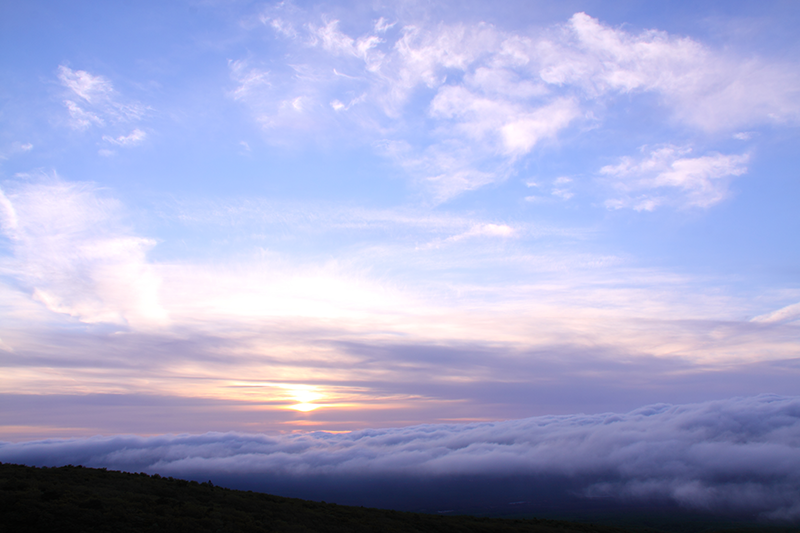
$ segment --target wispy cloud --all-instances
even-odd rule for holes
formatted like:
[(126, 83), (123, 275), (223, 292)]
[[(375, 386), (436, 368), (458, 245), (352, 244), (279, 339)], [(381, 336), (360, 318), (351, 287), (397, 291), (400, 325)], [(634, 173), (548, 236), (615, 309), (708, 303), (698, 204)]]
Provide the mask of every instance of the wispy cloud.
[(753, 322), (768, 323), (778, 323), (791, 322), (800, 319), (800, 303), (795, 303), (781, 308), (775, 311), (754, 317), (752, 320)]
[(143, 131), (137, 128), (127, 135), (123, 135), (115, 138), (108, 136), (103, 136), (103, 140), (109, 143), (119, 146), (132, 146), (141, 143), (146, 137), (146, 133)]
[(630, 208), (649, 211), (663, 205), (672, 205), (680, 207), (708, 207), (726, 198), (728, 181), (731, 177), (743, 175), (747, 170), (748, 154), (734, 155), (713, 154), (692, 158), (687, 156), (692, 152), (690, 148), (669, 145), (648, 150), (643, 148), (644, 156), (637, 160), (626, 156), (616, 165), (609, 165), (600, 169), (600, 173), (612, 178), (612, 186), (624, 194), (624, 196), (606, 201), (606, 206), (613, 208)]
[(466, 231), (441, 239), (437, 239), (424, 246), (424, 248), (439, 247), (451, 243), (455, 243), (466, 239), (477, 238), (506, 238), (514, 236), (517, 231), (512, 227), (506, 224), (487, 223), (483, 224), (478, 224), (474, 225)]
[(164, 314), (158, 306), (156, 293), (158, 281), (144, 259), (146, 251), (154, 245), (154, 241), (133, 235), (126, 231), (120, 219), (121, 205), (113, 198), (103, 197), (95, 187), (89, 184), (67, 183), (54, 176), (34, 176), (30, 184), (19, 184), (2, 194), (3, 223), (2, 231), (12, 242), (13, 260), (4, 262), (4, 270), (19, 280), (33, 296), (51, 310), (77, 317), (84, 321), (120, 323), (138, 318), (160, 317)]
[[(105, 127), (116, 124), (136, 122), (143, 118), (148, 110), (147, 106), (135, 101), (129, 101), (121, 97), (107, 78), (81, 70), (74, 71), (65, 65), (60, 65), (57, 76), (61, 83), (69, 92), (69, 97), (63, 101), (70, 115), (72, 128), (79, 130), (87, 130), (92, 127)], [(110, 138), (106, 135), (104, 139)]]
[(5, 160), (14, 155), (31, 151), (33, 148), (33, 143), (23, 143), (16, 140), (3, 150), (0, 150), (0, 160)]
[(750, 124), (760, 124), (778, 121), (797, 121), (800, 116), (796, 96), (800, 88), (800, 79), (795, 68), (755, 58), (740, 59), (712, 49), (690, 38), (673, 36), (664, 31), (648, 30), (635, 35), (624, 30), (609, 27), (584, 13), (577, 13), (555, 34), (537, 43), (542, 77), (549, 85), (573, 85), (581, 88), (589, 98), (603, 97), (613, 93), (630, 93), (640, 91), (653, 91), (661, 95), (679, 120), (706, 130), (728, 129)]
[[(517, 170), (516, 163), (571, 128), (593, 126), (619, 96), (654, 93), (684, 128), (714, 132), (768, 123), (796, 122), (800, 117), (798, 69), (759, 58), (740, 59), (687, 38), (655, 30), (633, 33), (608, 26), (581, 12), (565, 23), (528, 34), (504, 31), (488, 24), (432, 25), (414, 20), (390, 28), (366, 28), (358, 38), (343, 33), (335, 19), (320, 25), (306, 19), (308, 15), (294, 8), (283, 15), (293, 19), (291, 33), (285, 33), (286, 19), (275, 14), (264, 19), (297, 53), (291, 71), (268, 73), (232, 61), (231, 73), (238, 86), (231, 94), (254, 110), (256, 119), (268, 128), (281, 128), (284, 142), (287, 127), (323, 135), (344, 125), (367, 138), (383, 137), (375, 146), (398, 162), (439, 201), (506, 179)], [(698, 194), (696, 179), (690, 205), (709, 205), (718, 200), (719, 190)], [(696, 165), (712, 165), (714, 161), (698, 159)]]
[(101, 126), (105, 126), (105, 121), (96, 114), (85, 110), (71, 100), (65, 100), (64, 103), (68, 110), (72, 120), (71, 124), (74, 129), (84, 130), (94, 125)]
[(79, 97), (89, 104), (95, 103), (96, 104), (110, 99), (114, 92), (111, 82), (102, 76), (95, 76), (85, 71), (73, 71), (69, 68), (63, 65), (59, 67), (58, 76), (64, 86), (70, 89)]

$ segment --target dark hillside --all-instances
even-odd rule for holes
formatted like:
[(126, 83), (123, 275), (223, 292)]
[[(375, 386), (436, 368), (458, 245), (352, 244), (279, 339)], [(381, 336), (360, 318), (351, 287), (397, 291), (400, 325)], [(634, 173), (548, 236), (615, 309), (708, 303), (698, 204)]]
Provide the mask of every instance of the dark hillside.
[(442, 516), (343, 506), (227, 489), (193, 481), (80, 467), (38, 468), (9, 464), (0, 465), (0, 530), (11, 532), (136, 532), (147, 531), (204, 532), (394, 532), (498, 532), (565, 533), (594, 531), (612, 533), (625, 533), (623, 529), (536, 519), (495, 519), (464, 516)]
[(445, 516), (346, 506), (281, 497), (256, 492), (232, 490), (207, 483), (139, 474), (71, 466), (52, 468), (39, 468), (10, 464), (0, 464), (0, 532), (139, 532), (146, 531), (205, 532), (430, 532), (453, 533), (482, 532), (577, 533), (581, 532), (620, 533), (645, 530), (531, 518), (523, 519), (503, 519), (468, 516)]

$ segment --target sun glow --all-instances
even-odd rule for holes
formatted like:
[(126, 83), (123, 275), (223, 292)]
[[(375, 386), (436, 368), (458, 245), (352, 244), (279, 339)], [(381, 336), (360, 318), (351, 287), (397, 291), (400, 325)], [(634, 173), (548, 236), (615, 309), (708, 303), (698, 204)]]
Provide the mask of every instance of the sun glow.
[(322, 399), (326, 399), (330, 402), (332, 398), (330, 393), (321, 391), (317, 386), (274, 382), (250, 381), (229, 381), (229, 386), (237, 390), (252, 391), (243, 395), (246, 399), (254, 391), (260, 391), (256, 394), (266, 400), (280, 404), (287, 402), (297, 402), (284, 408), (305, 412), (314, 410), (324, 406), (330, 406), (330, 403), (321, 404), (313, 402)]
[(294, 410), (304, 412), (308, 412), (319, 408), (321, 405), (309, 403), (300, 403), (288, 407)]
[(317, 388), (313, 386), (299, 385), (287, 385), (283, 386), (290, 391), (290, 396), (299, 403), (289, 406), (289, 408), (295, 410), (303, 412), (308, 412), (317, 409), (322, 406), (318, 404), (312, 403), (316, 400), (323, 398), (323, 394), (319, 392)]

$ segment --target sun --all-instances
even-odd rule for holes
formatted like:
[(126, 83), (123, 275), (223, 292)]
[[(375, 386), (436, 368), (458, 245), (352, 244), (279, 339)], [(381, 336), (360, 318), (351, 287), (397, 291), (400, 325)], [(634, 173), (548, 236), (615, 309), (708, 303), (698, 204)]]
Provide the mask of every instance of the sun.
[(316, 387), (305, 385), (292, 385), (290, 386), (285, 386), (285, 388), (289, 389), (291, 398), (298, 402), (297, 404), (289, 406), (289, 408), (295, 410), (303, 412), (308, 412), (322, 407), (322, 405), (313, 403), (316, 399), (317, 401), (325, 396), (318, 391)]

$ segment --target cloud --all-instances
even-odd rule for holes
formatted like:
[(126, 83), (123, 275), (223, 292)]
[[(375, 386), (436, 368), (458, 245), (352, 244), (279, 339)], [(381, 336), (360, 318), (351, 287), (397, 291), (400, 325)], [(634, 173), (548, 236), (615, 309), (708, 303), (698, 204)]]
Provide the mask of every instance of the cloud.
[(133, 235), (126, 231), (120, 220), (122, 207), (116, 200), (104, 197), (94, 185), (67, 183), (55, 175), (33, 177), (32, 182), (15, 184), (0, 195), (0, 206), (3, 212), (2, 231), (10, 240), (14, 259), (4, 264), (4, 270), (19, 281), (36, 299), (52, 311), (73, 316), (84, 322), (100, 322), (123, 323), (130, 321), (144, 322), (163, 319), (164, 315), (157, 301), (158, 279), (145, 261), (145, 253), (156, 243), (150, 239)]
[[(1, 260), (0, 337), (18, 356), (3, 357), (7, 392), (47, 391), (67, 394), (95, 390), (215, 398), (270, 398), (261, 386), (244, 387), (233, 382), (268, 381), (319, 386), (342, 413), (354, 413), (354, 404), (374, 420), (418, 420), (447, 407), (447, 417), (530, 414), (531, 406), (551, 405), (547, 395), (532, 397), (525, 387), (552, 387), (555, 371), (547, 362), (559, 357), (593, 378), (579, 387), (584, 398), (610, 376), (603, 365), (613, 358), (640, 361), (679, 359), (718, 370), (734, 364), (789, 359), (796, 355), (797, 325), (752, 323), (741, 319), (755, 315), (751, 301), (730, 296), (706, 281), (631, 266), (621, 257), (565, 251), (551, 244), (585, 238), (587, 234), (505, 220), (421, 209), (372, 209), (249, 199), (182, 201), (155, 207), (164, 222), (178, 231), (158, 254), (171, 257), (170, 245), (189, 255), (185, 260), (155, 260), (150, 253), (156, 242), (129, 226), (125, 208), (107, 192), (90, 183), (65, 183), (57, 177), (30, 176), (8, 184), (0, 197), (0, 218), (8, 252)], [(570, 402), (578, 377), (560, 370), (558, 403)], [(747, 392), (793, 392), (761, 380)], [(437, 396), (436, 389), (458, 382), (464, 388)], [(719, 388), (727, 395), (741, 392), (740, 385)], [(374, 415), (406, 408), (412, 415)], [(635, 390), (643, 373), (624, 381)], [(508, 390), (518, 391), (499, 405), (497, 398)], [(689, 390), (709, 390), (708, 381)], [(618, 372), (614, 390), (623, 390)], [(302, 242), (306, 252), (296, 252), (296, 242)], [(640, 403), (664, 398), (655, 394)], [(589, 359), (569, 359), (580, 352)]]
[(241, 100), (249, 97), (263, 87), (269, 87), (269, 73), (266, 71), (259, 71), (255, 69), (249, 69), (246, 61), (242, 60), (236, 61), (229, 61), (229, 67), (231, 71), (231, 75), (240, 85), (233, 91), (229, 95), (236, 100)]
[[(522, 348), (552, 344), (577, 335), (583, 341), (649, 355), (679, 354), (694, 360), (721, 361), (785, 358), (792, 348), (776, 329), (768, 337), (756, 331), (757, 323), (741, 326), (740, 316), (753, 316), (751, 302), (717, 294), (706, 282), (631, 267), (618, 257), (571, 253), (551, 247), (552, 240), (585, 238), (581, 231), (408, 209), (372, 210), (248, 200), (159, 206), (158, 211), (184, 233), (179, 246), (189, 246), (196, 259), (176, 262), (155, 262), (148, 257), (155, 242), (124, 224), (126, 209), (109, 194), (88, 183), (66, 183), (54, 176), (7, 186), (0, 201), (3, 231), (10, 241), (10, 254), (2, 264), (5, 273), (22, 291), (50, 309), (89, 322), (156, 324), (170, 316), (171, 323), (217, 331), (228, 328), (230, 335), (250, 337), (259, 320), (283, 320), (312, 327), (336, 319), (343, 336), (371, 330), (412, 336), (415, 340), (440, 342), (501, 340)], [(714, 338), (697, 322), (723, 320), (742, 327), (713, 326)], [(286, 253), (299, 240), (312, 245), (306, 254)], [(757, 337), (762, 349), (752, 350)]]
[(82, 109), (79, 105), (74, 102), (69, 100), (65, 100), (64, 104), (67, 108), (72, 119), (72, 123), (71, 124), (74, 129), (84, 130), (93, 125), (104, 126), (105, 122), (96, 114)]
[(519, 232), (513, 228), (505, 224), (486, 223), (474, 225), (464, 232), (441, 239), (436, 239), (424, 246), (418, 247), (417, 249), (423, 249), (438, 248), (444, 245), (474, 238), (508, 238), (513, 236)]
[(71, 126), (78, 130), (86, 130), (93, 126), (103, 127), (110, 123), (122, 123), (140, 120), (147, 111), (147, 107), (137, 102), (124, 102), (120, 98), (109, 79), (99, 75), (94, 75), (82, 70), (75, 71), (61, 64), (58, 69), (58, 78), (63, 86), (70, 91), (70, 97), (63, 101), (68, 110), (71, 118)]
[(11, 156), (16, 154), (30, 152), (33, 148), (33, 144), (29, 143), (22, 143), (18, 141), (14, 141), (10, 146), (4, 150), (0, 151), (0, 160), (6, 160)]
[(674, 205), (680, 207), (708, 207), (717, 203), (726, 197), (728, 178), (746, 173), (749, 158), (748, 154), (736, 155), (710, 154), (696, 158), (684, 157), (691, 153), (691, 148), (668, 145), (651, 150), (638, 160), (630, 157), (623, 157), (617, 165), (608, 165), (600, 169), (600, 173), (611, 178), (611, 183), (613, 187), (623, 193), (622, 197), (611, 199), (606, 202), (606, 206), (612, 208), (632, 208), (638, 211), (645, 210), (650, 211), (662, 205)]
[(120, 146), (132, 146), (141, 143), (146, 137), (146, 133), (138, 128), (126, 136), (120, 136), (116, 138), (108, 136), (103, 136), (103, 138), (106, 142)]
[(775, 311), (755, 317), (750, 321), (760, 323), (781, 323), (792, 322), (800, 318), (800, 303), (796, 303), (784, 307)]
[[(267, 86), (262, 81), (267, 73), (246, 68), (243, 63), (232, 62), (231, 73), (238, 86), (230, 95), (248, 104), (255, 112), (256, 119), (266, 127), (286, 130), (321, 131), (336, 124), (352, 124), (363, 139), (384, 138), (376, 144), (380, 151), (398, 161), (420, 185), (434, 193), (435, 201), (444, 201), (463, 192), (508, 178), (511, 163), (543, 142), (554, 138), (580, 115), (579, 104), (569, 97), (545, 97), (543, 85), (504, 67), (503, 34), (491, 25), (430, 27), (409, 24), (387, 35), (388, 25), (378, 23), (365, 34), (356, 38), (342, 33), (336, 20), (321, 26), (306, 24), (307, 32), (303, 41), (302, 60), (292, 65), (292, 72)], [(407, 129), (417, 120), (432, 121), (431, 140), (422, 143)], [(421, 86), (435, 91), (425, 107), (411, 109), (409, 99)], [(448, 70), (462, 73), (448, 82)], [(285, 105), (299, 100), (303, 107)]]
[(665, 103), (674, 110), (676, 118), (690, 125), (711, 131), (734, 128), (743, 125), (790, 121), (795, 123), (800, 117), (800, 106), (797, 99), (800, 83), (796, 68), (790, 65), (773, 63), (760, 58), (737, 58), (709, 48), (687, 37), (676, 37), (659, 30), (647, 30), (635, 35), (620, 29), (610, 28), (584, 13), (577, 13), (554, 35), (537, 44), (541, 76), (547, 83), (560, 86), (573, 85), (581, 88), (589, 98), (606, 97), (614, 93), (629, 93), (651, 91), (661, 95)]
[[(53, 466), (71, 463), (130, 471), (158, 472), (163, 475), (226, 478), (230, 484), (244, 484), (249, 474), (261, 479), (263, 487), (307, 483), (306, 494), (318, 480), (334, 480), (340, 488), (359, 483), (372, 487), (383, 487), (383, 506), (403, 499), (402, 491), (443, 485), (450, 479), (471, 479), (473, 487), (484, 487), (476, 497), (491, 500), (495, 485), (520, 486), (512, 496), (527, 499), (538, 484), (516, 483), (512, 480), (548, 480), (550, 488), (566, 501), (574, 493), (586, 500), (600, 498), (646, 502), (671, 502), (693, 510), (759, 514), (765, 518), (797, 520), (800, 516), (800, 477), (795, 466), (800, 460), (800, 397), (761, 396), (683, 405), (656, 404), (620, 414), (549, 416), (489, 423), (425, 425), (393, 429), (371, 429), (341, 434), (313, 433), (270, 436), (227, 433), (149, 437), (124, 436), (26, 442), (0, 445), (0, 458), (5, 462)], [(468, 494), (462, 490), (450, 496), (438, 495), (436, 504)], [(327, 496), (328, 501), (337, 501), (335, 487)]]
[(88, 103), (97, 103), (103, 100), (108, 100), (114, 92), (111, 82), (102, 76), (94, 76), (85, 71), (74, 71), (63, 65), (58, 68), (58, 76), (64, 86), (70, 89), (78, 96)]
[(456, 119), (456, 128), (467, 137), (477, 142), (490, 143), (496, 146), (495, 150), (509, 156), (520, 156), (526, 154), (542, 139), (553, 137), (580, 115), (576, 101), (564, 97), (537, 109), (532, 109), (524, 105), (516, 105), (472, 93), (467, 88), (456, 86), (446, 86), (441, 89), (431, 103), (430, 113), (437, 118)]
[(485, 225), (475, 226), (467, 232), (463, 234), (463, 237), (478, 236), (505, 237), (513, 235), (514, 229), (508, 225), (502, 224), (483, 224)]
[[(340, 127), (348, 130), (348, 138), (374, 144), (380, 152), (391, 157), (439, 202), (508, 178), (526, 156), (555, 142), (567, 129), (591, 129), (602, 122), (596, 117), (608, 115), (614, 101), (646, 93), (658, 95), (656, 106), (669, 110), (675, 123), (689, 129), (738, 133), (736, 128), (797, 122), (800, 117), (800, 76), (796, 67), (756, 57), (741, 58), (687, 38), (652, 29), (635, 33), (606, 25), (584, 13), (576, 13), (567, 22), (528, 32), (505, 31), (490, 24), (432, 24), (416, 20), (369, 24), (358, 37), (343, 33), (338, 20), (310, 21), (308, 14), (294, 7), (280, 6), (263, 19), (293, 51), (293, 64), (268, 72), (239, 61), (231, 61), (231, 76), (238, 86), (229, 94), (249, 107), (268, 133), (274, 142), (285, 143), (291, 131), (303, 132), (295, 141), (308, 142), (308, 133), (340, 136)], [(689, 196), (689, 205), (709, 205), (719, 199), (720, 188)], [(661, 202), (653, 197), (633, 204), (644, 210)], [(694, 163), (707, 166), (715, 162), (701, 159)]]
[(351, 38), (338, 30), (339, 20), (334, 20), (321, 27), (309, 26), (312, 39), (310, 44), (314, 45), (319, 44), (324, 49), (336, 55), (349, 55), (363, 60), (366, 64), (368, 70), (370, 70), (371, 64), (379, 63), (381, 58), (380, 53), (375, 60), (372, 59), (373, 51), (378, 44), (382, 42), (382, 39), (375, 35), (368, 35), (355, 39)]

